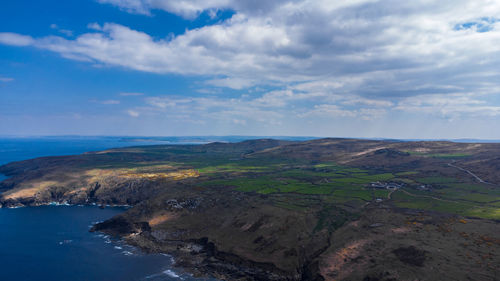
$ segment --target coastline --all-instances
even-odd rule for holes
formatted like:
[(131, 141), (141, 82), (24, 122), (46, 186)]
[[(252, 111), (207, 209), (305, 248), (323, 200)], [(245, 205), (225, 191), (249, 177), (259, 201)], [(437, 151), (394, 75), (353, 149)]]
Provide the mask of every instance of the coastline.
[[(37, 193), (31, 196), (13, 199), (7, 199), (0, 203), (0, 208), (16, 209), (26, 207), (57, 206), (73, 206), (77, 207), (94, 206), (131, 208), (142, 200), (142, 198), (132, 199), (131, 204), (127, 204), (127, 194), (119, 198), (117, 204), (111, 204), (109, 199), (100, 192), (105, 188), (98, 189), (100, 185), (88, 186), (88, 190), (75, 194), (78, 196), (65, 196), (62, 198), (57, 195), (57, 189), (52, 189), (47, 193)], [(129, 245), (138, 247), (141, 251), (153, 253), (163, 253), (175, 257), (175, 263), (182, 269), (192, 273), (198, 276), (232, 276), (227, 271), (231, 268), (236, 272), (239, 270), (230, 263), (223, 264), (221, 260), (211, 259), (212, 265), (216, 264), (220, 269), (224, 269), (226, 274), (220, 274), (207, 269), (203, 270), (199, 266), (203, 260), (208, 260), (209, 256), (205, 256), (199, 251), (200, 245), (194, 246), (193, 241), (182, 241), (183, 246), (178, 249), (180, 241), (175, 241), (168, 248), (161, 248), (154, 244), (154, 240), (150, 240), (152, 236), (141, 235), (134, 240), (121, 236), (120, 238)], [(40, 158), (27, 157), (21, 154), (5, 155), (1, 167), (15, 167), (20, 164), (28, 166), (36, 161), (44, 161), (52, 159), (87, 157), (78, 155), (68, 156), (55, 156), (80, 153), (80, 151), (66, 151), (62, 150), (54, 154), (55, 157), (46, 157), (44, 152), (36, 152), (34, 156), (44, 155), (44, 157)], [(10, 176), (0, 174), (3, 191), (8, 191), (14, 186), (25, 181), (22, 170), (18, 170), (14, 172), (5, 170)], [(124, 183), (127, 184), (130, 182), (134, 185), (144, 186), (150, 188), (150, 181), (146, 180), (135, 180)], [(98, 149), (85, 149), (85, 151), (93, 151), (106, 149), (98, 146)], [(195, 254), (198, 255), (197, 262), (191, 262)], [(86, 152), (85, 155), (93, 155), (93, 152)], [(175, 145), (172, 147), (183, 147), (179, 146)], [(114, 182), (111, 186), (115, 186)]]
[[(161, 277), (161, 274), (166, 274), (173, 278), (178, 278), (182, 274), (188, 274), (195, 278), (203, 278), (203, 280), (211, 280), (215, 281), (219, 278), (225, 279), (234, 277), (235, 272), (225, 272), (211, 271), (206, 268), (204, 269), (202, 263), (209, 255), (205, 255), (207, 247), (198, 241), (171, 241), (171, 244), (162, 244), (161, 246), (155, 245), (154, 240), (149, 240), (139, 233), (132, 235), (124, 236), (117, 233), (111, 233), (105, 230), (95, 230), (96, 226), (114, 218), (113, 217), (106, 220), (93, 222), (89, 227), (88, 232), (96, 232), (104, 241), (107, 245), (111, 243), (118, 249), (120, 243), (137, 250), (144, 254), (160, 254), (169, 257), (171, 261), (171, 269), (167, 269), (165, 272), (159, 273), (153, 277)], [(45, 206), (64, 207), (97, 207), (101, 209), (108, 208), (119, 208), (125, 211), (134, 206), (128, 205), (109, 205), (111, 204), (101, 205), (96, 203), (84, 204), (70, 204), (66, 202), (48, 202), (46, 203), (31, 205), (20, 205), (5, 207), (0, 206), (0, 209), (36, 208)], [(132, 251), (128, 250), (121, 251), (126, 255), (133, 255)], [(67, 241), (59, 242), (60, 246)], [(226, 267), (231, 267), (228, 263)]]
[[(141, 249), (127, 243), (123, 240), (101, 233), (90, 233), (89, 229), (96, 223), (106, 220), (124, 211), (120, 208), (109, 208), (101, 209), (96, 206), (52, 206), (48, 205), (15, 209), (0, 209), (0, 217), (4, 228), (0, 233), (0, 237), (5, 241), (9, 241), (0, 249), (2, 268), (2, 280), (73, 280), (77, 281), (94, 280), (127, 280), (131, 281), (146, 280), (171, 280), (169, 276), (163, 274), (165, 270), (170, 270), (180, 276), (189, 276), (180, 268), (175, 268), (170, 256), (155, 254), (148, 254)], [(155, 278), (146, 278), (154, 274), (160, 274)]]

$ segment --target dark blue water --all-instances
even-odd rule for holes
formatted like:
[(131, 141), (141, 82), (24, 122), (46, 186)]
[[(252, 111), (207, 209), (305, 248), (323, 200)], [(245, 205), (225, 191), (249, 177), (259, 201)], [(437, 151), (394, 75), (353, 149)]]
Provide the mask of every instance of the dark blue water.
[(86, 137), (71, 136), (67, 137), (28, 137), (24, 138), (18, 137), (0, 137), (0, 165), (10, 162), (23, 160), (45, 156), (53, 156), (79, 154), (90, 151), (97, 151), (111, 148), (142, 145), (168, 144), (172, 143), (166, 140), (142, 138), (141, 139), (116, 137)]
[(170, 266), (172, 262), (170, 257), (162, 255), (146, 255), (134, 248), (99, 234), (88, 232), (90, 225), (94, 222), (101, 221), (119, 213), (124, 210), (117, 208), (100, 209), (96, 207), (60, 206), (43, 206), (12, 209), (0, 209), (0, 240), (2, 244), (0, 248), (0, 280), (6, 280), (110, 280), (178, 280), (182, 277), (190, 280), (189, 276), (174, 272)]
[[(90, 206), (43, 206), (12, 209), (0, 209), (0, 281), (19, 280), (41, 280), (45, 281), (72, 280), (76, 281), (99, 280), (121, 281), (134, 280), (198, 280), (185, 273), (180, 269), (172, 267), (171, 256), (146, 254), (136, 249), (98, 233), (90, 233), (88, 230), (93, 223), (108, 219), (125, 210), (120, 208), (109, 208), (101, 209)], [(85, 152), (125, 146), (167, 143), (157, 139), (136, 140), (111, 137), (64, 137), (62, 138), (0, 138), (0, 164), (43, 156), (77, 154)], [(4, 177), (0, 174), (0, 181)]]

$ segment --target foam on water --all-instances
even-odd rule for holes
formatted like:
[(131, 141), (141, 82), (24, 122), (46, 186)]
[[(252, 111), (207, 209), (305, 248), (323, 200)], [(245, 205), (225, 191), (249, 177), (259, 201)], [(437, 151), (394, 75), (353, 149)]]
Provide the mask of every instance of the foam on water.
[(164, 280), (171, 280), (173, 279), (186, 280), (186, 278), (173, 271), (173, 270), (168, 269), (160, 273), (147, 276), (147, 277), (144, 278), (147, 280), (159, 280), (157, 281)]
[(176, 278), (180, 278), (180, 276), (173, 271), (169, 269), (167, 271), (166, 269), (163, 273), (171, 277)]
[(67, 202), (68, 201), (60, 202), (56, 202), (52, 201), (54, 202), (49, 202), (48, 205), (53, 206), (70, 206), (72, 205)]
[(15, 209), (25, 207), (23, 206), (11, 206), (7, 208), (11, 209)]

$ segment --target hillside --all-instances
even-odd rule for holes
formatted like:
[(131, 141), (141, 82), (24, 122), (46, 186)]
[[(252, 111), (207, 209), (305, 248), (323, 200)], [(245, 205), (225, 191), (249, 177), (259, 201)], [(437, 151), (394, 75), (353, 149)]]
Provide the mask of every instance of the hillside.
[(0, 167), (0, 172), (10, 177), (0, 184), (0, 206), (9, 207), (55, 203), (113, 205), (132, 205), (128, 211), (105, 222), (95, 225), (93, 229), (122, 237), (128, 242), (148, 251), (174, 253), (178, 265), (186, 268), (197, 275), (208, 275), (230, 280), (494, 280), (500, 273), (500, 144), (480, 143), (378, 141), (349, 139), (323, 139), (300, 142), (291, 142), (266, 139), (246, 141), (238, 143), (214, 143), (203, 145), (167, 145), (113, 149), (70, 156), (40, 158), (11, 163)]

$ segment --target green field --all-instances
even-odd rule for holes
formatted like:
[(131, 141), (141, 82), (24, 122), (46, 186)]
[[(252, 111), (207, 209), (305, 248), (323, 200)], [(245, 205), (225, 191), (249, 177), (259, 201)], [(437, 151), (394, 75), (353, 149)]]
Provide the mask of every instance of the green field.
[[(395, 174), (374, 170), (343, 166), (335, 163), (323, 163), (311, 165), (300, 163), (293, 165), (278, 165), (274, 163), (269, 166), (261, 160), (260, 165), (253, 166), (241, 163), (235, 163), (205, 167), (200, 169), (200, 173), (214, 174), (226, 172), (237, 173), (238, 176), (224, 179), (214, 179), (205, 181), (201, 184), (206, 187), (215, 186), (232, 188), (238, 191), (269, 195), (290, 194), (289, 199), (276, 202), (276, 206), (293, 210), (304, 210), (308, 208), (307, 204), (294, 204), (295, 200), (304, 196), (315, 196), (326, 202), (359, 206), (377, 198), (388, 199), (389, 190), (370, 188), (369, 184), (376, 181), (385, 182), (394, 180), (408, 185), (403, 189), (415, 196), (411, 196), (400, 191), (393, 193), (391, 201), (395, 206), (414, 209), (430, 210), (469, 216), (500, 219), (500, 190), (487, 185), (462, 182), (457, 178), (438, 175), (427, 176), (418, 171), (402, 171)], [(433, 187), (428, 191), (416, 189), (421, 183)]]

